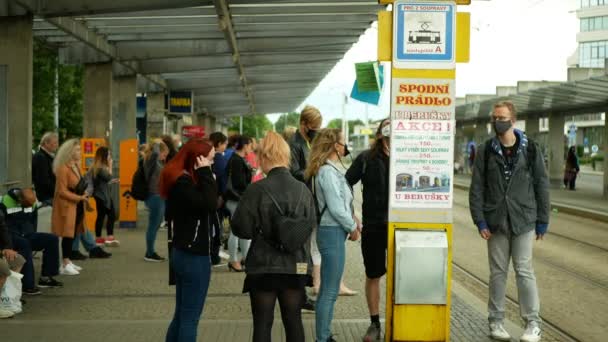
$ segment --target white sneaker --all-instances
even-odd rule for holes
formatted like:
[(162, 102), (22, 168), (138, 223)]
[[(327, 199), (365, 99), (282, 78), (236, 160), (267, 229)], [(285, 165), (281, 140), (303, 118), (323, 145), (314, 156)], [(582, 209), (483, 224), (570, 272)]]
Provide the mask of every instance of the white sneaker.
[(510, 341), (511, 337), (507, 331), (503, 327), (502, 323), (490, 323), (490, 335), (492, 339), (503, 341)]
[(9, 318), (13, 317), (15, 315), (12, 311), (5, 309), (0, 308), (0, 319)]
[(72, 275), (77, 275), (81, 274), (73, 267), (73, 264), (68, 264), (65, 266), (61, 266), (60, 269), (60, 274), (63, 275), (74, 276)]
[(537, 322), (531, 322), (529, 324), (528, 322), (526, 329), (523, 334), (520, 338), (520, 342), (537, 342), (541, 340), (541, 330)]
[(83, 270), (83, 268), (75, 264), (70, 261), (70, 263), (75, 270), (79, 272)]

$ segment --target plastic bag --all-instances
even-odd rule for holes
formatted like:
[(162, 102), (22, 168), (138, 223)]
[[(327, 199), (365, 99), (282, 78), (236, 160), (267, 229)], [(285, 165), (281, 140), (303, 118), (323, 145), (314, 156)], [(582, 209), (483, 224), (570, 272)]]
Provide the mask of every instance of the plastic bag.
[(22, 291), (22, 286), (21, 279), (24, 275), (11, 271), (11, 275), (7, 279), (5, 284), (2, 289), (0, 293), (0, 308), (10, 311), (17, 314), (22, 312), (22, 305), (21, 301)]

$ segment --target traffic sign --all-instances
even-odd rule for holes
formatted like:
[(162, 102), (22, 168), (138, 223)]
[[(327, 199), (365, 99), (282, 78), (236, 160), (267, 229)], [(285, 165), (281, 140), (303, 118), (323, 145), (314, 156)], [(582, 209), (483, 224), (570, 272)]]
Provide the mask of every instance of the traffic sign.
[(394, 8), (393, 63), (395, 68), (428, 69), (453, 69), (455, 65), (455, 44), (456, 3), (452, 1), (442, 2), (397, 1)]

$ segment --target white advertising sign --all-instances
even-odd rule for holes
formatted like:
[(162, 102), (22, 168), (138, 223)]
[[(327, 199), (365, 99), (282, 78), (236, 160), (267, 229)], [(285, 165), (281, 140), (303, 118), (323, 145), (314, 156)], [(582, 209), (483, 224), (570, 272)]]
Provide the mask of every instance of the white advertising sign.
[(453, 189), (453, 154), (455, 123), (455, 80), (431, 79), (404, 79), (394, 78), (392, 86), (391, 125), (390, 209), (426, 208), (431, 209), (452, 209)]

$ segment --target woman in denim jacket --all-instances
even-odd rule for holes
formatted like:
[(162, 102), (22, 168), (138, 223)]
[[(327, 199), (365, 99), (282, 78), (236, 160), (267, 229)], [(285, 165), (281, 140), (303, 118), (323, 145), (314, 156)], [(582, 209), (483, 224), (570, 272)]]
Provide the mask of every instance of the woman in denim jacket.
[(334, 341), (331, 335), (331, 322), (333, 318), (334, 306), (339, 293), (340, 284), (344, 269), (345, 259), (345, 242), (347, 238), (355, 242), (359, 237), (360, 225), (354, 215), (352, 190), (345, 178), (343, 173), (336, 165), (348, 152), (342, 133), (337, 129), (323, 129), (314, 140), (310, 154), (310, 161), (305, 173), (307, 179), (313, 179), (313, 188), (321, 214), (321, 219), (317, 234), (317, 242), (321, 256), (321, 284), (316, 306), (316, 341)]

